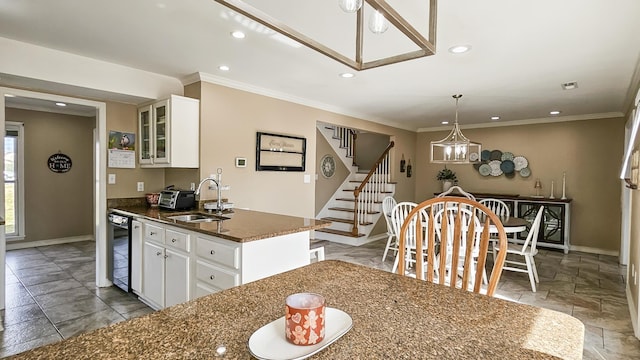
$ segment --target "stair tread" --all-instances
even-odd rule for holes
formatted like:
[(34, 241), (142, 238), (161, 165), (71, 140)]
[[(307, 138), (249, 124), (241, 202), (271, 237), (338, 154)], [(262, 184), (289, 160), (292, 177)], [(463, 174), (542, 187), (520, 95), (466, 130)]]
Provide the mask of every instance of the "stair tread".
[[(362, 183), (362, 180), (349, 180), (350, 183)], [(393, 185), (397, 184), (397, 182), (389, 181), (385, 183), (388, 184), (395, 184)]]
[[(353, 213), (354, 211), (354, 209), (347, 208), (333, 207), (331, 208), (329, 208), (329, 210), (342, 211)], [(377, 211), (370, 211), (366, 213), (369, 214), (377, 214), (381, 212)]]
[[(324, 217), (320, 220), (335, 222), (339, 222), (342, 223), (351, 224), (353, 223), (353, 219), (347, 219), (331, 217)], [(374, 224), (371, 222), (360, 222), (359, 226), (360, 225), (364, 225), (364, 226)]]
[[(334, 200), (338, 201), (342, 201), (355, 202), (355, 199), (351, 198), (337, 198)], [(383, 202), (381, 201), (375, 201), (372, 203), (380, 204)]]
[(328, 233), (336, 235), (341, 235), (343, 236), (356, 238), (357, 237), (364, 237), (365, 235), (366, 234), (359, 233), (358, 235), (354, 235), (350, 232), (346, 231), (337, 230), (326, 228), (321, 229), (315, 230), (315, 232), (321, 232)]
[[(356, 189), (343, 189), (342, 191), (348, 192), (352, 192)], [(379, 193), (384, 193), (388, 194), (393, 192), (390, 191), (379, 191)], [(369, 193), (374, 192), (376, 191), (361, 191), (361, 193), (365, 192)]]

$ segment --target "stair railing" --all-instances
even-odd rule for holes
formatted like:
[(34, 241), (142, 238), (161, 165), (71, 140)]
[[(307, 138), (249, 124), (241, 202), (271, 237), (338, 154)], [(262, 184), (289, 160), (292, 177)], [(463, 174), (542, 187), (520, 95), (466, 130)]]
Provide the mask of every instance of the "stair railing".
[(394, 146), (394, 142), (391, 141), (359, 186), (354, 189), (354, 215), (352, 227), (352, 234), (357, 237), (359, 233), (358, 226), (373, 210), (373, 205), (382, 201), (382, 194), (387, 190), (387, 186), (390, 181), (390, 151)]
[(346, 149), (346, 156), (352, 158), (352, 165), (357, 167), (356, 158), (356, 147), (357, 133), (352, 129), (335, 125), (333, 128), (333, 138), (339, 139), (340, 143), (339, 148)]

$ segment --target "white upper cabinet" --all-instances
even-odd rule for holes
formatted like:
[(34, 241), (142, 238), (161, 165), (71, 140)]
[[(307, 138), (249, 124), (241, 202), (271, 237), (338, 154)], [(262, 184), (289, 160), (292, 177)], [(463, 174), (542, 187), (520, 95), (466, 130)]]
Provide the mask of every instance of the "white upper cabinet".
[(139, 159), (141, 167), (162, 167), (199, 168), (199, 100), (171, 94), (171, 97), (148, 105), (143, 106), (138, 109), (139, 132)]

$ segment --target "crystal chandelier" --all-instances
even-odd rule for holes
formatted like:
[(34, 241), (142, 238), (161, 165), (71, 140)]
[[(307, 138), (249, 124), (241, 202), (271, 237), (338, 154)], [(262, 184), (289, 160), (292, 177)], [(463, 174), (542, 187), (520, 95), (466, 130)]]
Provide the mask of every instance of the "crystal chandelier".
[(455, 122), (452, 130), (444, 139), (431, 142), (431, 163), (460, 164), (468, 164), (476, 162), (480, 160), (481, 144), (471, 141), (463, 135), (459, 127), (458, 120), (458, 102), (462, 95), (452, 95), (456, 102)]
[[(344, 12), (356, 14), (356, 27), (354, 32), (355, 40), (355, 54), (351, 57), (347, 56), (294, 29), (282, 21), (247, 3), (248, 0), (214, 0), (218, 3), (263, 25), (283, 35), (355, 70), (359, 71), (423, 57), (435, 54), (436, 22), (437, 0), (429, 0), (429, 7), (425, 22), (428, 23), (428, 36), (423, 35), (416, 29), (390, 5), (384, 0), (338, 0), (338, 5)], [(416, 49), (405, 53), (396, 54), (379, 59), (368, 61), (363, 59), (365, 13), (364, 2), (371, 6), (372, 12), (367, 23), (369, 30), (375, 34), (382, 34), (392, 25), (403, 35), (414, 44)]]

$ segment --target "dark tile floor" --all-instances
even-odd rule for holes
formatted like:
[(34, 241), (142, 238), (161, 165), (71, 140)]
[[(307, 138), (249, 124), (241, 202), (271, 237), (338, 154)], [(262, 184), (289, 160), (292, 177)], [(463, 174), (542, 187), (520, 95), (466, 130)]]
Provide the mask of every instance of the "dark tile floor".
[[(0, 358), (153, 311), (134, 298), (114, 288), (99, 289), (95, 287), (95, 250), (93, 242), (82, 242), (7, 252), (7, 302), (4, 314), (5, 326), (0, 343)], [(537, 293), (532, 293), (526, 273), (504, 272), (496, 295), (509, 300), (551, 309), (573, 315), (584, 323), (586, 328), (584, 351), (584, 359), (640, 359), (640, 341), (634, 337), (625, 294), (624, 279), (626, 268), (618, 265), (616, 257), (575, 252), (565, 255), (560, 252), (541, 249), (536, 258), (540, 279)], [(381, 260), (384, 244), (382, 240), (358, 247), (354, 247), (322, 241), (312, 241), (312, 247), (324, 246), (326, 259), (338, 259), (390, 271), (393, 261), (391, 256)]]
[(5, 330), (1, 333), (0, 344), (0, 358), (67, 338), (91, 330), (151, 312), (152, 310), (140, 301), (116, 288), (95, 288), (95, 243), (90, 241), (67, 244), (7, 251), (6, 256), (6, 308), (3, 314)]
[[(508, 271), (503, 272), (496, 296), (509, 300), (555, 310), (569, 314), (581, 320), (585, 325), (584, 359), (640, 359), (640, 340), (634, 337), (625, 291), (626, 267), (618, 265), (618, 257), (575, 252), (566, 255), (558, 251), (541, 249), (535, 258), (540, 278), (536, 294), (532, 292), (527, 274)], [(390, 271), (393, 264), (392, 255), (388, 255), (385, 262), (381, 259), (386, 239), (355, 247), (323, 241), (312, 241), (312, 247), (324, 246), (326, 259), (338, 259)]]

